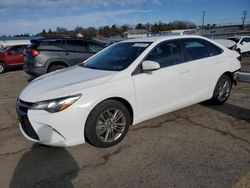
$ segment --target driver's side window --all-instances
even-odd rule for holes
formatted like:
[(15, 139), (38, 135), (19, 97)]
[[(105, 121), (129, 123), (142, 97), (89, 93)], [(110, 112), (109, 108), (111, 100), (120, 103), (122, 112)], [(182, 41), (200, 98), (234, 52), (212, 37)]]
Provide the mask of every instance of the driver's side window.
[(177, 40), (173, 40), (173, 41), (164, 42), (155, 47), (150, 53), (147, 57), (146, 60), (154, 61), (159, 63), (161, 68), (162, 68), (178, 64), (182, 63), (183, 61), (180, 44), (179, 43)]

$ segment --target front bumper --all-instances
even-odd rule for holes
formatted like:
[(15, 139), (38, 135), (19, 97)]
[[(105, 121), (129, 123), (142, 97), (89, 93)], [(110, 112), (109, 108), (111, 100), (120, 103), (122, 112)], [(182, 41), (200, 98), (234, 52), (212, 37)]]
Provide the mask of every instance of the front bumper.
[(77, 145), (78, 144), (85, 143), (84, 136), (84, 127), (87, 115), (84, 117), (84, 110), (76, 105), (66, 109), (63, 111), (56, 113), (51, 113), (41, 110), (30, 110), (32, 103), (25, 102), (18, 99), (16, 107), (17, 112), (19, 119), (19, 126), (23, 135), (29, 140), (40, 143), (45, 145), (61, 147)]

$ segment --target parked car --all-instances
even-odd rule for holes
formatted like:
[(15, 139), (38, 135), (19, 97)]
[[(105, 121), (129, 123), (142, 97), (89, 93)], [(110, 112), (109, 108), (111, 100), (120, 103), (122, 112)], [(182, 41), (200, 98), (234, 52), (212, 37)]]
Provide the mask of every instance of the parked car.
[(24, 66), (24, 71), (28, 74), (32, 76), (38, 76), (57, 70), (72, 66), (82, 62), (104, 48), (104, 45), (94, 40), (88, 39), (59, 38), (54, 38), (52, 39), (47, 39), (31, 40), (31, 45), (29, 45), (25, 53), (24, 58), (25, 63)]
[(135, 39), (120, 42), (108, 47), (90, 58), (86, 62), (73, 67), (48, 74), (33, 80), (20, 94), (16, 105), (21, 131), (27, 139), (47, 145), (56, 146), (69, 146), (87, 142), (99, 147), (110, 147), (121, 141), (125, 136), (130, 126), (169, 112), (210, 99), (215, 104), (222, 104), (226, 102), (229, 96), (232, 86), (236, 84), (238, 72), (241, 66), (238, 58), (239, 54), (220, 45), (206, 38), (195, 36), (174, 36), (170, 37), (163, 37)]
[(2, 73), (6, 71), (8, 69), (12, 67), (22, 66), (24, 62), (23, 57), (23, 52), (27, 45), (13, 45), (15, 46), (11, 46), (3, 48), (1, 52), (0, 53), (0, 73)]
[(250, 36), (243, 36), (241, 37), (231, 37), (227, 39), (234, 41), (235, 42), (236, 42), (235, 46), (232, 48), (235, 50), (239, 53), (241, 54), (245, 53), (249, 53), (250, 51)]

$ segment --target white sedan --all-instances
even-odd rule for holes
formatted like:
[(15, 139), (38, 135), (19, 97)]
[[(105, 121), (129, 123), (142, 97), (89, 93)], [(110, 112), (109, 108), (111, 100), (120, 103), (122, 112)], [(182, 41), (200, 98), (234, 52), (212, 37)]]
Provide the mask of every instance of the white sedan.
[(87, 142), (98, 147), (110, 147), (121, 141), (125, 136), (130, 126), (157, 116), (180, 109), (193, 104), (210, 99), (215, 104), (224, 104), (228, 98), (232, 87), (236, 82), (238, 70), (240, 69), (239, 54), (224, 47), (206, 38), (195, 36), (178, 36), (173, 37), (163, 37), (135, 39), (119, 42), (103, 50), (83, 63), (73, 67), (51, 73), (38, 78), (25, 87), (19, 96), (16, 106), (21, 131), (27, 139), (47, 145), (56, 146), (71, 146)]
[(239, 53), (241, 54), (245, 53), (249, 53), (250, 51), (250, 36), (243, 36), (239, 37), (233, 37), (227, 38), (230, 40), (236, 42), (236, 43), (233, 48), (235, 50)]

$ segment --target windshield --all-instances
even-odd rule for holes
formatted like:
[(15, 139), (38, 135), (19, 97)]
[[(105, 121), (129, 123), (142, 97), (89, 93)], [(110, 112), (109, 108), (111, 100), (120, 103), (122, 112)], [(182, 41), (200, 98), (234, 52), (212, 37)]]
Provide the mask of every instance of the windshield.
[(87, 68), (102, 70), (120, 71), (126, 69), (143, 51), (152, 43), (140, 42), (125, 42), (123, 43), (118, 43), (104, 50), (89, 60), (84, 64), (83, 64), (78, 65)]

